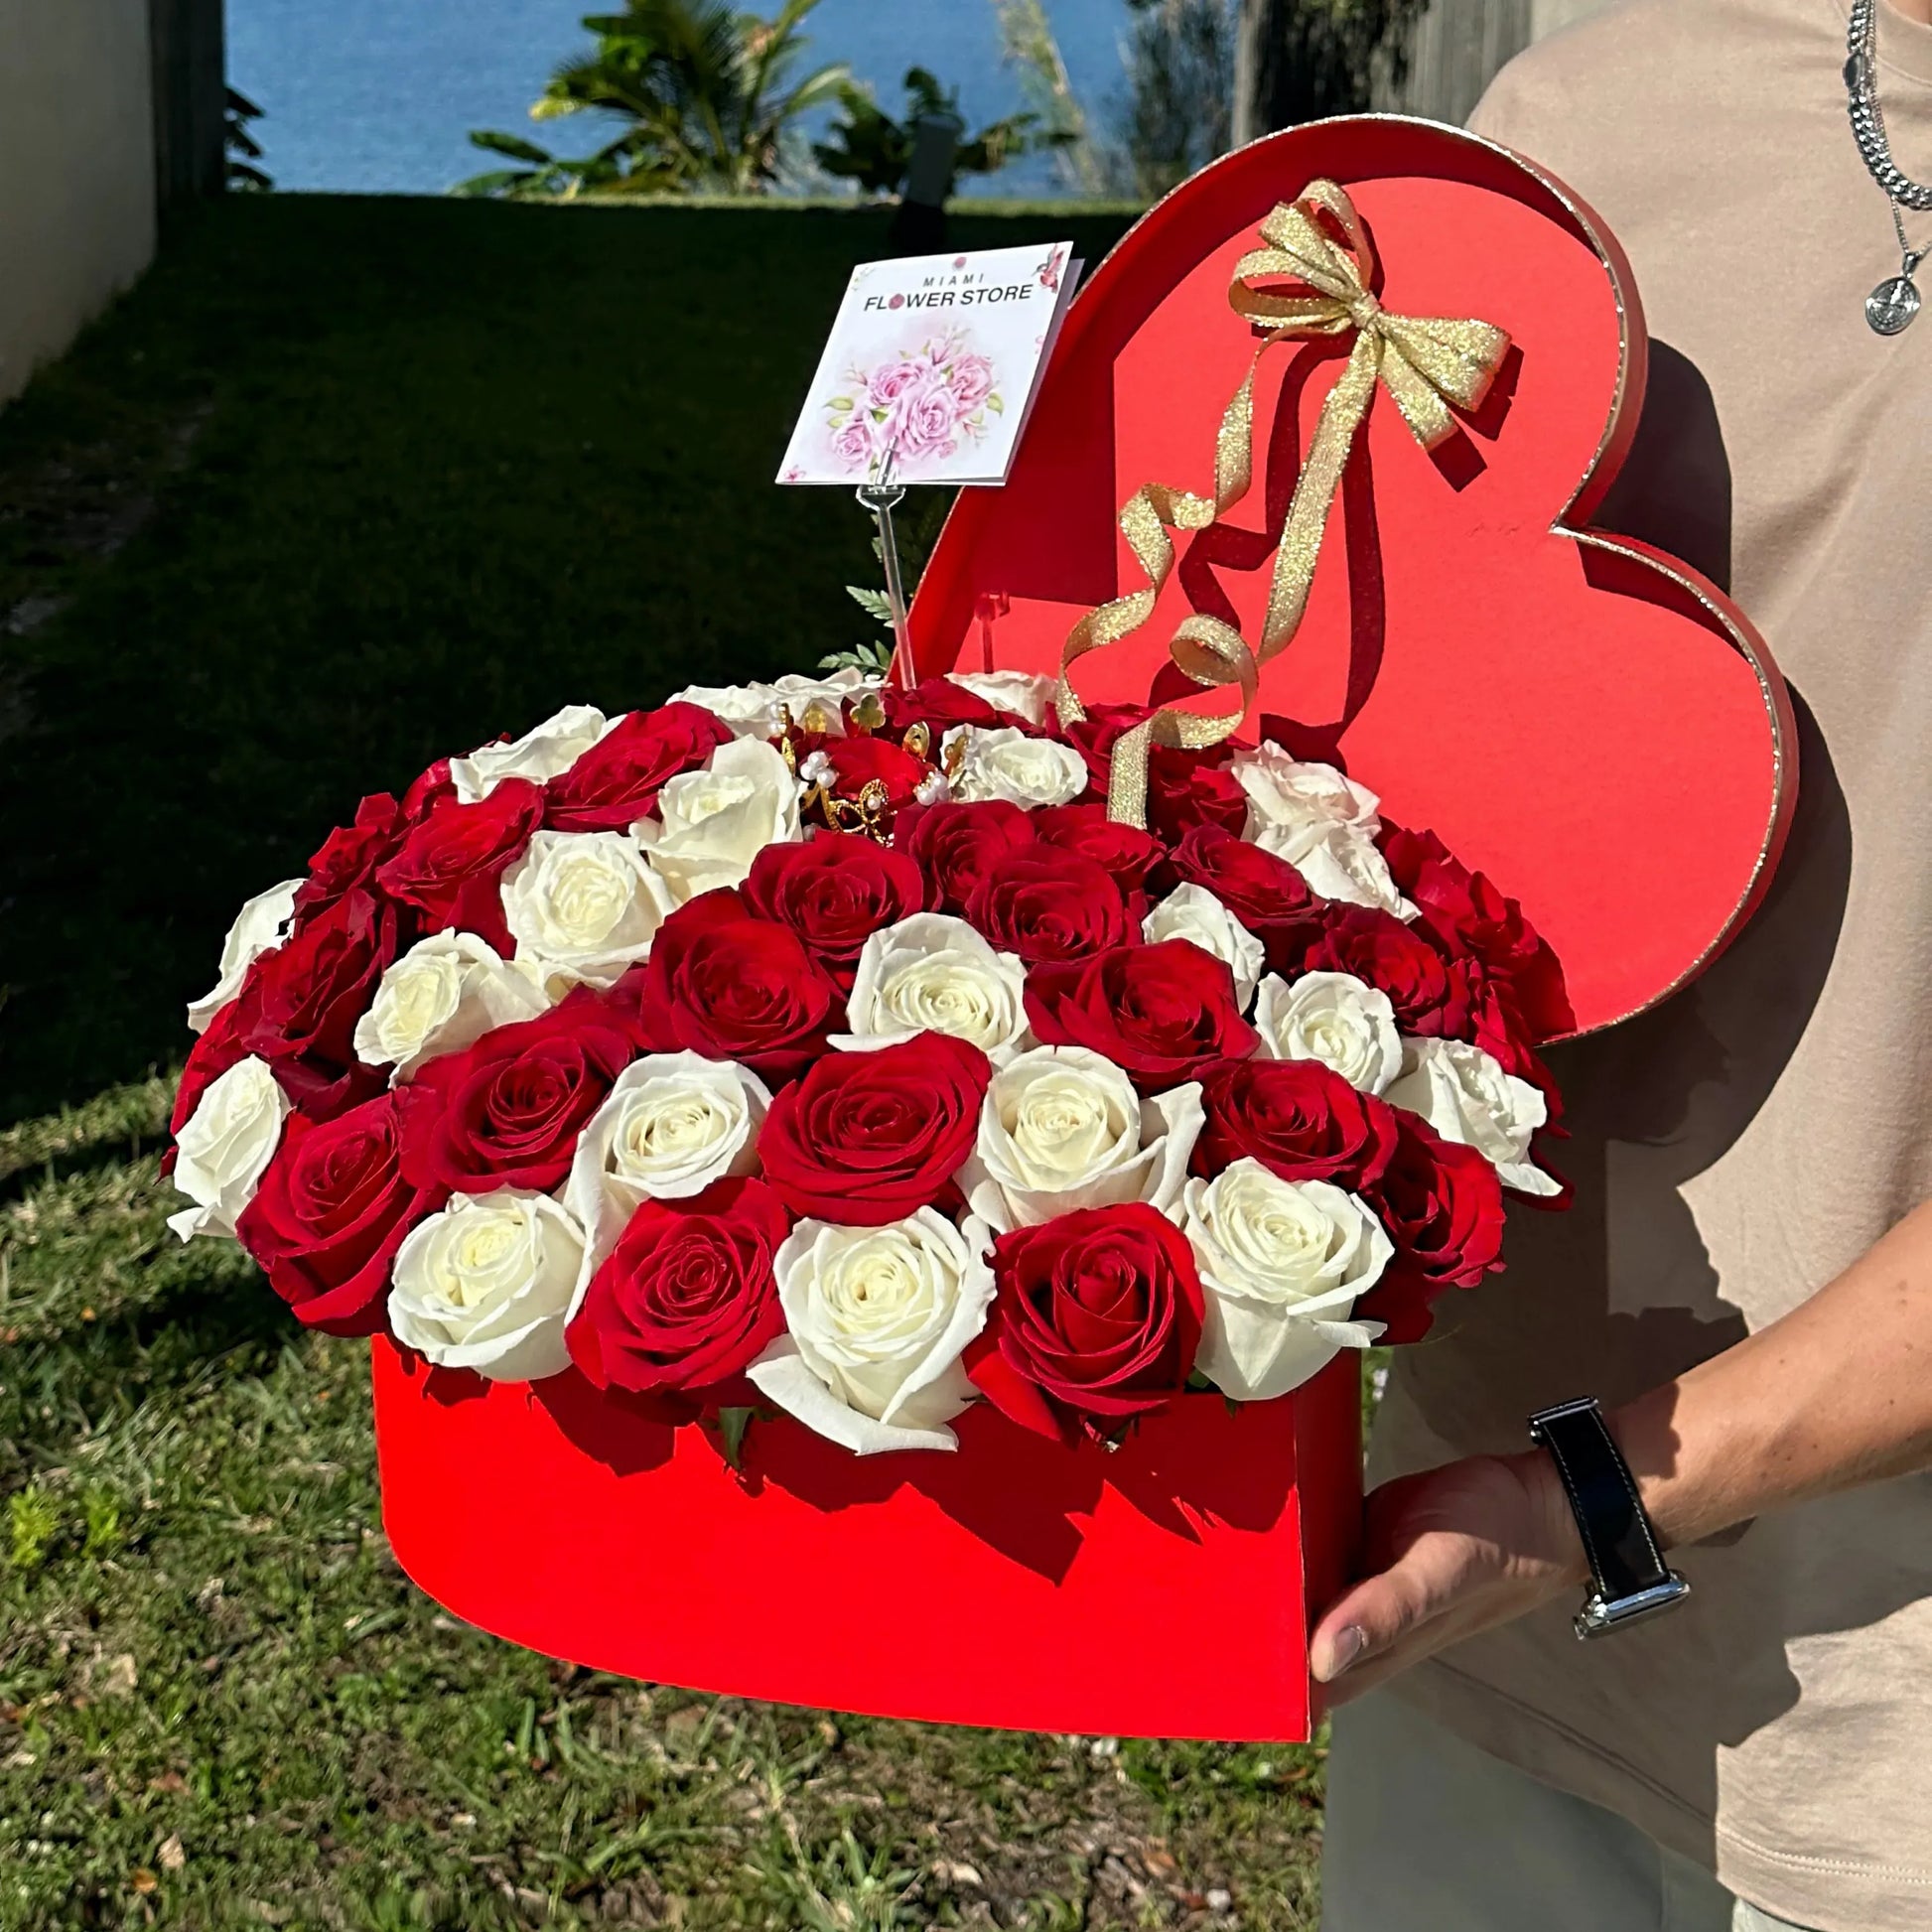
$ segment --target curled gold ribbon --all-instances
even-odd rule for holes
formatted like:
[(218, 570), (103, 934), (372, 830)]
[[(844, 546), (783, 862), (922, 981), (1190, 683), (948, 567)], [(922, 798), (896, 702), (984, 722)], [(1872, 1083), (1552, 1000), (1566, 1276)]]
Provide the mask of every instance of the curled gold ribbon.
[(1239, 711), (1206, 716), (1168, 703), (1119, 739), (1112, 753), (1108, 812), (1114, 820), (1145, 826), (1148, 757), (1155, 746), (1202, 749), (1224, 741), (1242, 727), (1258, 699), (1260, 671), (1291, 642), (1304, 617), (1326, 524), (1351, 447), (1381, 381), (1424, 450), (1435, 450), (1456, 430), (1450, 405), (1472, 410), (1481, 404), (1510, 345), (1507, 333), (1481, 320), (1405, 317), (1385, 309), (1371, 291), (1376, 258), (1359, 216), (1344, 189), (1326, 179), (1311, 182), (1293, 203), (1278, 204), (1259, 228), (1266, 245), (1243, 254), (1233, 271), (1228, 303), (1262, 338), (1218, 428), (1213, 497), (1150, 481), (1123, 507), (1118, 521), (1148, 584), (1089, 612), (1073, 626), (1063, 647), (1057, 707), (1064, 725), (1086, 716), (1067, 674), (1077, 658), (1129, 635), (1150, 618), (1176, 557), (1171, 531), (1198, 531), (1214, 523), (1252, 484), (1253, 390), (1259, 362), (1272, 344), (1355, 334), (1350, 353), (1324, 402), (1284, 522), (1261, 636), (1253, 648), (1230, 624), (1198, 612), (1175, 626), (1168, 647), (1174, 666), (1200, 688), (1239, 687)]

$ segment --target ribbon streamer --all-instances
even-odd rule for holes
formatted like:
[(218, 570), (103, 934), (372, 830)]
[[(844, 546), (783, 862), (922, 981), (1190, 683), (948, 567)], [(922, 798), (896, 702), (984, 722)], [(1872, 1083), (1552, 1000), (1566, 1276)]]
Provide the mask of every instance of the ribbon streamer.
[(1385, 309), (1371, 291), (1376, 265), (1372, 246), (1346, 191), (1324, 178), (1310, 183), (1293, 203), (1277, 205), (1259, 228), (1265, 243), (1237, 261), (1229, 290), (1229, 306), (1263, 338), (1218, 429), (1212, 498), (1150, 481), (1124, 505), (1118, 521), (1148, 584), (1089, 612), (1072, 628), (1063, 647), (1057, 706), (1063, 725), (1086, 716), (1067, 673), (1078, 657), (1126, 637), (1148, 621), (1176, 559), (1171, 531), (1199, 531), (1220, 518), (1252, 485), (1253, 383), (1262, 357), (1273, 344), (1355, 334), (1351, 351), (1323, 405), (1285, 520), (1260, 638), (1252, 648), (1233, 626), (1198, 612), (1175, 626), (1168, 647), (1174, 666), (1201, 689), (1239, 686), (1240, 710), (1208, 716), (1166, 704), (1118, 740), (1112, 752), (1108, 812), (1114, 820), (1145, 827), (1148, 759), (1154, 746), (1204, 750), (1239, 731), (1257, 703), (1261, 669), (1290, 643), (1303, 621), (1329, 512), (1354, 440), (1372, 404), (1378, 381), (1387, 387), (1418, 444), (1433, 451), (1456, 431), (1450, 407), (1479, 408), (1510, 345), (1507, 333), (1483, 321), (1406, 317)]

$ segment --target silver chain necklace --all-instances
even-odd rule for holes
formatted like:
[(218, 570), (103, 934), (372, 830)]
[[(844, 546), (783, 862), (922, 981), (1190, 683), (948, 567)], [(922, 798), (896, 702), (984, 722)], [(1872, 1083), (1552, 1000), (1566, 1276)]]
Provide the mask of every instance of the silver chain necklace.
[(1898, 167), (1892, 155), (1877, 90), (1876, 0), (1853, 0), (1848, 36), (1848, 58), (1844, 70), (1853, 133), (1868, 172), (1888, 199), (1901, 253), (1901, 273), (1879, 284), (1865, 300), (1868, 325), (1881, 336), (1894, 336), (1906, 329), (1918, 314), (1923, 298), (1913, 278), (1920, 265), (1932, 254), (1932, 246), (1913, 250), (1905, 233), (1902, 209), (1932, 210), (1932, 186), (1914, 182)]

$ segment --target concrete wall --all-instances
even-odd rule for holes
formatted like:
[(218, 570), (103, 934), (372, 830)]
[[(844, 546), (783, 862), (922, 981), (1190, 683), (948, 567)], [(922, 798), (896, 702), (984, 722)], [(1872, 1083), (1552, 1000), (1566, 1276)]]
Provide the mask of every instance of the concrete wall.
[(138, 276), (153, 255), (156, 238), (155, 143), (148, 0), (0, 0), (0, 401), (18, 392), (39, 364), (64, 350), (77, 330)]

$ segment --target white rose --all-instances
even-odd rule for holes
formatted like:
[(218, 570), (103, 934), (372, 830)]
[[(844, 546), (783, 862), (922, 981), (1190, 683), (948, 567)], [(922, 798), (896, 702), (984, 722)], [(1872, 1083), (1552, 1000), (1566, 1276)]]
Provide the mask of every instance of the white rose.
[(229, 928), (223, 942), (217, 985), (187, 1008), (189, 1026), (197, 1033), (205, 1032), (216, 1015), (236, 996), (249, 965), (262, 953), (280, 944), (286, 938), (294, 909), (294, 900), (303, 879), (288, 880), (247, 900)]
[(958, 1176), (972, 1211), (1000, 1232), (1035, 1225), (1076, 1209), (1141, 1201), (1173, 1214), (1203, 1120), (1199, 1084), (1190, 1082), (1144, 1101), (1123, 1071), (1091, 1048), (1046, 1045), (1028, 1051), (994, 1076), (983, 1104), (974, 1153)]
[(844, 735), (843, 704), (879, 687), (882, 680), (850, 668), (821, 679), (788, 673), (774, 682), (726, 687), (688, 686), (666, 702), (689, 702), (712, 712), (739, 737), (773, 739), (783, 729), (785, 713), (796, 726), (815, 702), (820, 706), (822, 722), (829, 736)]
[(1263, 944), (1205, 886), (1184, 882), (1151, 911), (1143, 922), (1144, 937), (1150, 944), (1184, 938), (1230, 967), (1241, 1011), (1246, 1012), (1263, 973), (1265, 954)]
[(1383, 855), (1371, 839), (1352, 826), (1299, 827), (1281, 825), (1264, 827), (1253, 839), (1254, 844), (1292, 864), (1315, 894), (1326, 899), (1382, 909), (1409, 922), (1419, 916), (1419, 910), (1396, 887)]
[(719, 1179), (757, 1172), (757, 1136), (770, 1103), (770, 1093), (757, 1075), (739, 1064), (682, 1052), (647, 1055), (626, 1067), (582, 1132), (562, 1199), (588, 1236), (581, 1291), (644, 1199), (690, 1199)]
[(1260, 983), (1254, 1018), (1264, 1056), (1285, 1059), (1320, 1060), (1363, 1093), (1382, 1094), (1402, 1068), (1402, 1045), (1389, 996), (1350, 974), (1311, 971), (1291, 983), (1271, 974)]
[(384, 972), (369, 1010), (358, 1020), (353, 1036), (354, 1051), (365, 1064), (392, 1066), (392, 1081), (405, 1081), (427, 1058), (466, 1047), (500, 1026), (534, 1018), (548, 1009), (544, 993), (530, 976), (502, 959), (486, 941), (472, 932), (451, 930), (421, 940)]
[(779, 713), (782, 702), (770, 685), (757, 683), (740, 686), (720, 687), (688, 686), (672, 695), (666, 703), (690, 703), (712, 713), (737, 736), (768, 740), (777, 736), (781, 728)]
[(787, 1330), (747, 1372), (766, 1397), (820, 1434), (862, 1454), (904, 1449), (955, 1449), (957, 1440), (945, 1424), (968, 1406), (975, 1393), (959, 1362), (964, 1347), (983, 1328), (995, 1290), (986, 1254), (991, 1231), (971, 1218), (961, 1230), (929, 1207), (906, 1219), (881, 1227), (846, 1227), (811, 1219), (801, 1221), (776, 1253), (774, 1269)]
[(1017, 728), (985, 729), (961, 725), (945, 735), (945, 768), (952, 769), (951, 749), (957, 742), (962, 748), (957, 774), (952, 780), (952, 795), (961, 802), (1004, 800), (1028, 809), (1060, 805), (1076, 799), (1088, 788), (1089, 776), (1085, 760), (1071, 746), (1033, 736)]
[(169, 1217), (168, 1226), (185, 1242), (199, 1234), (234, 1235), (237, 1219), (253, 1198), (261, 1177), (279, 1144), (289, 1104), (264, 1059), (249, 1055), (210, 1082), (177, 1138), (177, 1163), (173, 1176), (174, 1186), (196, 1204)]
[(586, 1244), (582, 1230), (568, 1212), (547, 1196), (508, 1187), (486, 1195), (457, 1195), (446, 1208), (423, 1221), (405, 1238), (396, 1255), (387, 1311), (396, 1337), (438, 1365), (471, 1369), (492, 1381), (534, 1381), (561, 1372), (570, 1362), (563, 1334)]
[(1553, 1197), (1562, 1191), (1560, 1183), (1531, 1164), (1528, 1153), (1535, 1132), (1547, 1122), (1547, 1102), (1539, 1088), (1506, 1072), (1493, 1056), (1475, 1045), (1455, 1040), (1406, 1038), (1400, 1075), (1383, 1096), (1392, 1104), (1420, 1115), (1444, 1139), (1473, 1147), (1495, 1166), (1504, 1184), (1527, 1194)]
[(1008, 670), (984, 672), (954, 672), (948, 674), (948, 679), (997, 709), (1022, 717), (1035, 727), (1042, 726), (1053, 709), (1059, 681), (1049, 676)]
[(1025, 964), (1017, 956), (999, 952), (965, 920), (943, 914), (918, 913), (870, 935), (861, 952), (847, 1009), (849, 1034), (831, 1036), (833, 1045), (875, 1047), (897, 1043), (921, 1032), (936, 1032), (968, 1040), (1001, 1064), (1031, 1040), (1024, 1005)]
[(1355, 1300), (1375, 1285), (1393, 1255), (1393, 1243), (1361, 1199), (1327, 1181), (1284, 1181), (1251, 1158), (1241, 1158), (1210, 1182), (1195, 1178), (1185, 1188), (1183, 1226), (1195, 1255), (1206, 1299), (1197, 1366), (1224, 1393), (1240, 1402), (1272, 1399), (1308, 1381), (1343, 1346), (1367, 1347), (1384, 1324), (1347, 1320)]
[(678, 904), (712, 889), (742, 885), (759, 851), (769, 844), (796, 841), (800, 836), (797, 782), (777, 750), (754, 738), (742, 738), (717, 748), (703, 769), (672, 776), (659, 790), (657, 819), (645, 818), (634, 827), (655, 872), (665, 881)]
[(450, 773), (459, 803), (475, 803), (487, 796), (505, 777), (521, 777), (540, 784), (567, 771), (577, 759), (621, 720), (608, 721), (595, 706), (566, 706), (514, 742), (486, 744), (468, 757), (451, 759)]
[(1337, 826), (1349, 827), (1371, 840), (1380, 830), (1378, 797), (1327, 763), (1297, 760), (1279, 746), (1269, 743), (1235, 753), (1228, 767), (1249, 797), (1246, 836), (1253, 840), (1269, 828), (1309, 829), (1317, 834)]
[(618, 832), (572, 833), (540, 830), (533, 834), (525, 853), (503, 876), (501, 897), (506, 923), (517, 944), (517, 961), (555, 998), (578, 982), (608, 989), (633, 964), (646, 956), (659, 925), (677, 905), (667, 883), (649, 866), (634, 839)]

